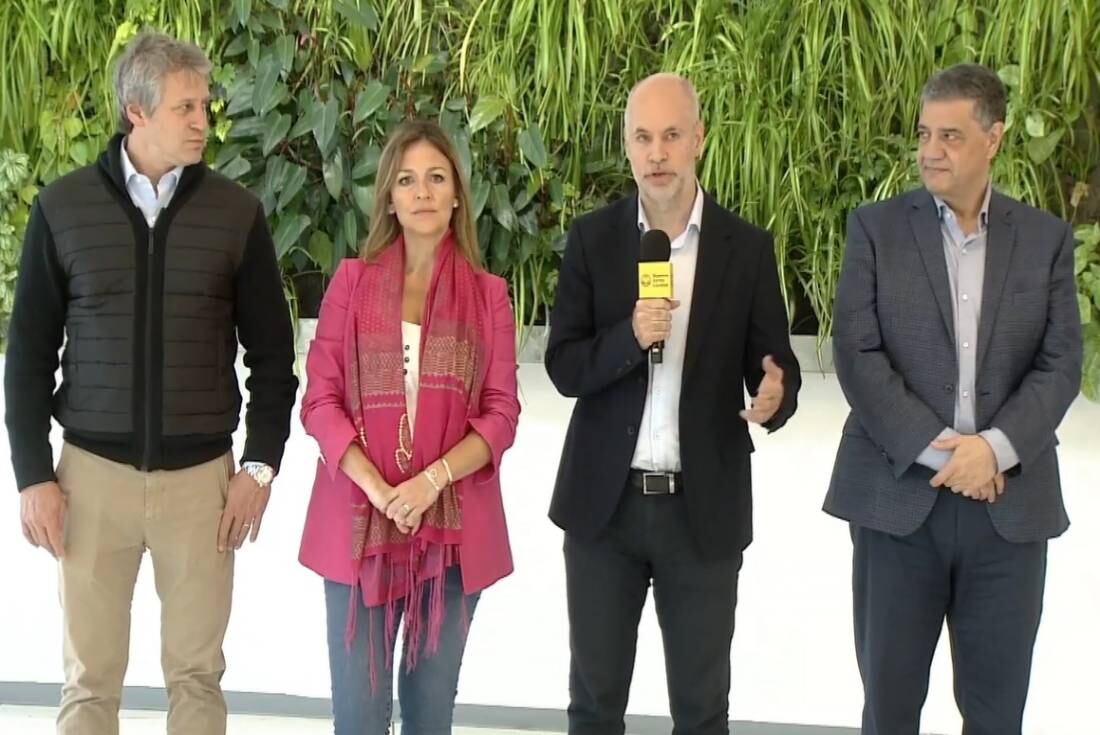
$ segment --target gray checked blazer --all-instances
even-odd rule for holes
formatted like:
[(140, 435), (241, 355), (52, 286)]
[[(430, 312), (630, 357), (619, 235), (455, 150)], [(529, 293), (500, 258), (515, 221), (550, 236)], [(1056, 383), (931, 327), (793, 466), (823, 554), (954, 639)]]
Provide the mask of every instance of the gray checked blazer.
[[(835, 305), (834, 348), (837, 377), (852, 411), (845, 423), (824, 510), (857, 525), (900, 536), (910, 534), (923, 524), (939, 492), (928, 484), (934, 473), (914, 461), (943, 428), (953, 425), (958, 370), (949, 282), (938, 215), (932, 196), (923, 188), (854, 210), (848, 218), (846, 247)], [(1066, 222), (993, 191), (990, 201), (984, 282), (978, 337), (975, 414), (978, 431), (997, 427), (1009, 438), (1021, 463), (1007, 474), (1005, 493), (987, 508), (998, 534), (1012, 542), (1040, 541), (1060, 535), (1069, 526), (1060, 487), (1055, 431), (1079, 391), (1082, 362), (1082, 339), (1075, 284), (1072, 229)]]

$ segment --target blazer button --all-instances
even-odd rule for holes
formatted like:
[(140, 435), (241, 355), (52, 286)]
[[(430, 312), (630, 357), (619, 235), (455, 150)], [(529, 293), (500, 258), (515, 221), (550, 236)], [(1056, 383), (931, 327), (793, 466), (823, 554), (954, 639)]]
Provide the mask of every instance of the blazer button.
[(633, 436), (636, 429), (632, 426), (628, 426), (627, 428), (627, 432), (628, 436)]
[(946, 393), (953, 393), (956, 387), (952, 384), (946, 384), (943, 386), (945, 394)]

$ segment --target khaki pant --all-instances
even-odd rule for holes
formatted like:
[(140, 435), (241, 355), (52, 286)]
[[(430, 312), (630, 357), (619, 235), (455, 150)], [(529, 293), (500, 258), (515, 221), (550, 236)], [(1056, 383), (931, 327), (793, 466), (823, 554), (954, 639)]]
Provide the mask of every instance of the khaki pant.
[(128, 661), (131, 599), (144, 550), (150, 550), (161, 609), (161, 660), (169, 700), (168, 731), (171, 735), (219, 735), (226, 731), (226, 707), (219, 683), (225, 668), (222, 646), (231, 606), (233, 552), (218, 553), (216, 538), (233, 464), (231, 455), (183, 470), (143, 472), (65, 444), (57, 470), (58, 481), (68, 501), (65, 554), (60, 566), (60, 593), (63, 610), (65, 680), (58, 719), (58, 735), (117, 735), (121, 692)]

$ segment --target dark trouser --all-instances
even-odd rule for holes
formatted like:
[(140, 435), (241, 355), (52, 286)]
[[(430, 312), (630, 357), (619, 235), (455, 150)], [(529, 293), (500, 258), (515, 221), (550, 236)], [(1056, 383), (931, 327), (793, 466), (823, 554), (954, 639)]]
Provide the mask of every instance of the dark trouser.
[(571, 650), (569, 728), (570, 735), (621, 735), (634, 665), (639, 621), (651, 579), (663, 641), (674, 735), (728, 733), (730, 650), (734, 627), (737, 582), (742, 556), (717, 561), (701, 560), (688, 527), (682, 495), (646, 496), (628, 486), (609, 526), (596, 541), (582, 541), (567, 533), (564, 540)]
[(931, 661), (946, 616), (954, 668), (956, 701), (964, 720), (963, 735), (1019, 735), (1029, 682), (1032, 653), (1041, 613), (1046, 565), (1046, 542), (1015, 544), (1004, 540), (995, 531), (985, 505), (944, 490), (924, 524), (910, 536), (900, 537), (852, 525), (854, 613), (856, 652), (865, 692), (862, 732), (866, 735), (916, 735), (927, 690)]

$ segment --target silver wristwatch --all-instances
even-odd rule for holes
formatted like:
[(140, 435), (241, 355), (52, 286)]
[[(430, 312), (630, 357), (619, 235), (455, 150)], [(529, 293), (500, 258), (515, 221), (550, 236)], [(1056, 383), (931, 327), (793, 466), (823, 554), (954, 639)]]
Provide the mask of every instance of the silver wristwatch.
[(261, 462), (252, 461), (242, 462), (241, 468), (261, 487), (266, 488), (270, 486), (275, 476), (275, 471), (271, 466)]

